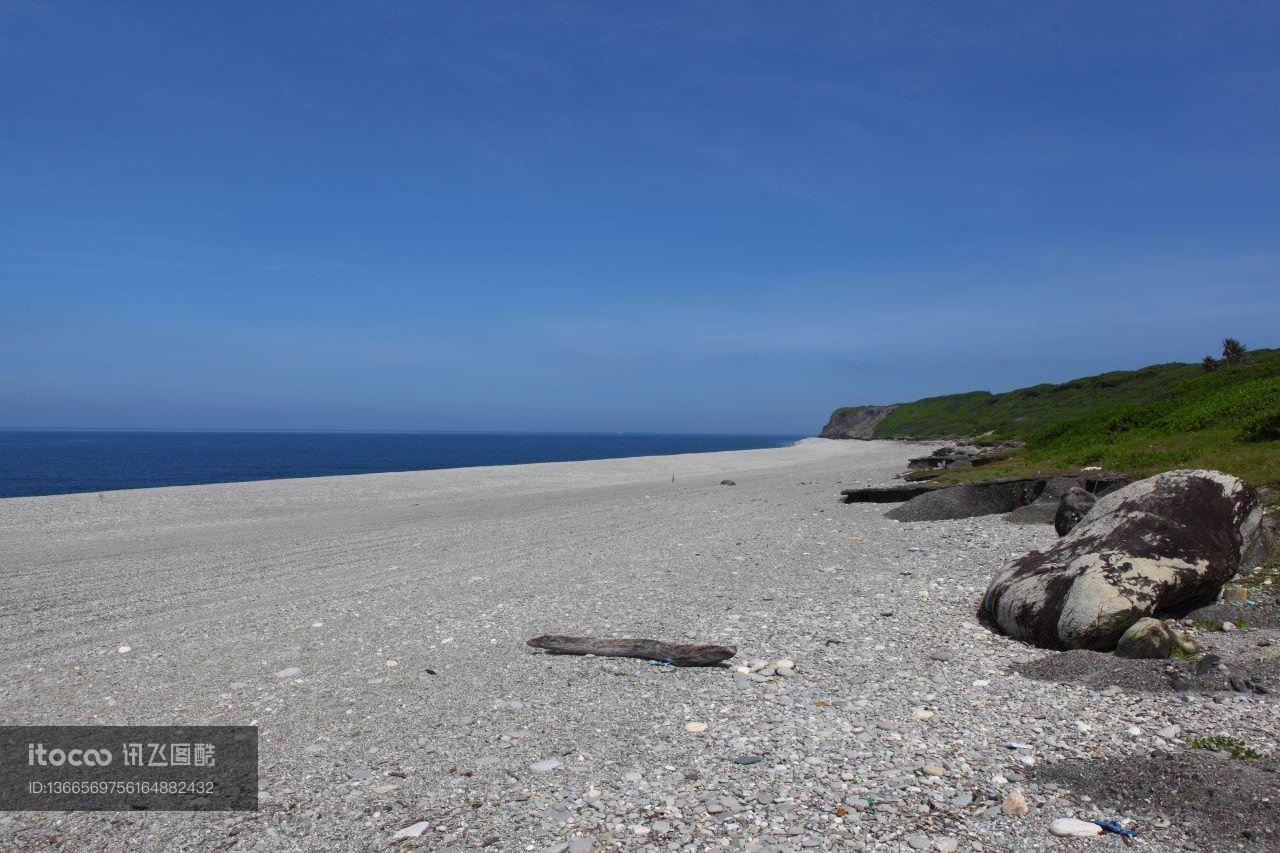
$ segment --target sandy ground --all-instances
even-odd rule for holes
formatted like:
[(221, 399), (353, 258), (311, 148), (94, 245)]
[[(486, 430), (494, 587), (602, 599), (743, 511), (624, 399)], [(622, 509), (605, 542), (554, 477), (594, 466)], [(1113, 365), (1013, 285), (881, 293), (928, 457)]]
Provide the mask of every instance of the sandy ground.
[[(839, 488), (887, 482), (919, 448), (886, 442), (814, 441), (784, 449), (158, 489), (0, 501), (0, 550), (5, 593), (0, 604), (0, 718), (9, 723), (124, 724), (255, 724), (261, 727), (261, 811), (255, 814), (0, 813), (0, 848), (346, 850), (387, 848), (528, 850), (650, 849), (1041, 849), (1055, 846), (1047, 821), (1093, 808), (1052, 787), (1036, 787), (1005, 741), (1015, 737), (1049, 762), (1114, 753), (1128, 726), (1222, 717), (1160, 697), (1129, 698), (1011, 676), (1007, 664), (1045, 654), (990, 634), (973, 621), (973, 606), (989, 575), (1008, 557), (1049, 540), (1053, 531), (985, 519), (910, 525), (885, 520), (882, 506), (837, 504)], [(737, 644), (740, 662), (795, 659), (794, 677), (740, 676), (726, 670), (665, 670), (643, 662), (545, 656), (522, 645), (538, 633), (650, 636)], [(1246, 722), (1231, 730), (1257, 740), (1277, 720), (1273, 709), (1232, 697)], [(1004, 816), (999, 807), (1010, 792), (1025, 793), (1031, 814)], [(392, 844), (393, 833), (422, 820), (424, 835)], [(1107, 736), (1071, 727), (1087, 717)]]

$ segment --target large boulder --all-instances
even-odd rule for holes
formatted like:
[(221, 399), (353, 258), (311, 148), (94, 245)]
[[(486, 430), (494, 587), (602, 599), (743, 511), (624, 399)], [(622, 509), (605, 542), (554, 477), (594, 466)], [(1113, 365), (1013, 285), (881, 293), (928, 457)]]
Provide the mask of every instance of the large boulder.
[(1164, 473), (1132, 484), (1099, 499), (1080, 524), (1046, 551), (1034, 551), (1010, 563), (995, 576), (984, 595), (980, 613), (1009, 635), (1047, 648), (1113, 649), (1125, 630), (1143, 617), (1166, 613), (1177, 614), (1213, 601), (1221, 587), (1237, 570), (1245, 542), (1241, 527), (1254, 520), (1260, 499), (1254, 489), (1235, 477), (1215, 471), (1185, 470)]

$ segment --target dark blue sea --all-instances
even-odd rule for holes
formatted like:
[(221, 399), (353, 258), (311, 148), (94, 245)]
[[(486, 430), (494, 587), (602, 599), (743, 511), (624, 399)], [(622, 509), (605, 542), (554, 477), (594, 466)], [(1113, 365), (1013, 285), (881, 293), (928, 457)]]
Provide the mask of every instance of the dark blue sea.
[(0, 498), (271, 479), (597, 459), (778, 447), (789, 445), (803, 436), (702, 434), (441, 433), (323, 432), (0, 431)]

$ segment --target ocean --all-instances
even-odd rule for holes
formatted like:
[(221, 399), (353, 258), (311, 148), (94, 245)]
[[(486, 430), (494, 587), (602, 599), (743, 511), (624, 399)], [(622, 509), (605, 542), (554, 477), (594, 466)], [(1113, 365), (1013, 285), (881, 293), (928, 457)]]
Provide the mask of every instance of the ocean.
[(656, 434), (303, 432), (33, 431), (0, 431), (0, 498), (256, 480), (612, 458), (781, 447), (804, 437), (787, 435)]

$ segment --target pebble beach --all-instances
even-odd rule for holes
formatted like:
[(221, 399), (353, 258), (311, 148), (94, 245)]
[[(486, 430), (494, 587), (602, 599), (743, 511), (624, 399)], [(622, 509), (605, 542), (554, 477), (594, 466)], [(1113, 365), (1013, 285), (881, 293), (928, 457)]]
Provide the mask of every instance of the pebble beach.
[[(0, 606), (0, 711), (8, 724), (253, 724), (261, 736), (259, 811), (206, 813), (0, 813), (0, 848), (8, 850), (657, 850), (1118, 850), (1120, 837), (1058, 837), (1050, 825), (1065, 818), (1129, 820), (1150, 849), (1269, 849), (1263, 825), (1256, 844), (1215, 844), (1210, 811), (1200, 823), (1153, 800), (1120, 814), (1107, 789), (1130, 772), (1156, 779), (1150, 761), (1234, 783), (1257, 801), (1223, 807), (1263, 824), (1276, 822), (1274, 762), (1243, 763), (1188, 746), (1186, 738), (1230, 734), (1267, 756), (1280, 755), (1280, 708), (1274, 695), (1129, 689), (1119, 684), (1023, 675), (1057, 655), (994, 633), (974, 615), (982, 591), (1003, 562), (1055, 540), (1051, 525), (1012, 524), (998, 516), (910, 523), (885, 519), (886, 504), (840, 504), (840, 489), (891, 483), (922, 444), (812, 439), (777, 449), (170, 488), (0, 500), (0, 542), (6, 591)], [(737, 646), (725, 668), (677, 668), (641, 660), (547, 655), (524, 644), (536, 634), (646, 637)], [(1280, 631), (1255, 628), (1199, 638), (1211, 648), (1251, 649)]]

